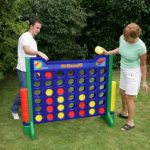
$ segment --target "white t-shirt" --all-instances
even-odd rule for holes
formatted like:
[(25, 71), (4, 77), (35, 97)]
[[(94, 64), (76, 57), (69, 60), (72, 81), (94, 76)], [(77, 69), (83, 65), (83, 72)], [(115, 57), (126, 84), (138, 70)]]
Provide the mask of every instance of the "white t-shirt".
[(35, 50), (33, 51), (37, 51), (37, 44), (33, 37), (30, 33), (31, 32), (26, 32), (22, 34), (19, 39), (18, 46), (18, 63), (16, 68), (19, 70), (26, 72), (26, 70), (25, 57), (36, 57), (36, 55), (27, 55), (24, 51), (23, 47), (26, 45), (30, 47), (30, 49)]

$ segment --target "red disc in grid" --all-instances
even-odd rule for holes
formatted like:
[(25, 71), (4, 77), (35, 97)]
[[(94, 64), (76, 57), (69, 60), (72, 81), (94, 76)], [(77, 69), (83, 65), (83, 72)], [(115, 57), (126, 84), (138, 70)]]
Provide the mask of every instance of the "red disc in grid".
[(48, 114), (47, 116), (47, 120), (51, 121), (52, 120), (54, 119), (54, 115), (52, 114)]
[(51, 98), (47, 98), (46, 101), (46, 103), (49, 105), (53, 103), (53, 98), (49, 97)]
[(53, 110), (53, 106), (47, 106), (46, 108), (47, 112), (51, 113)]
[(86, 108), (85, 107), (85, 102), (80, 102), (79, 104), (79, 108), (82, 109)]
[(85, 117), (85, 110), (80, 110), (79, 112), (79, 116), (83, 117), (84, 115)]
[(52, 73), (50, 72), (46, 72), (45, 75), (45, 77), (50, 79), (51, 77), (52, 79)]
[(104, 107), (100, 107), (102, 108), (99, 108), (99, 113), (102, 114), (105, 112), (105, 108)]
[(58, 88), (57, 91), (58, 96), (59, 95), (63, 95), (64, 93), (64, 89), (62, 88)]
[(70, 118), (74, 118), (75, 114), (75, 112), (73, 111), (69, 111), (68, 115)]

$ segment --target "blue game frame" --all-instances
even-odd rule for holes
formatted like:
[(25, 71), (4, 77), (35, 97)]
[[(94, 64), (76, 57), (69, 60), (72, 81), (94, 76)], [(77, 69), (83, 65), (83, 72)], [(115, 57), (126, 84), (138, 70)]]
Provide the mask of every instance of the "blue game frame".
[[(30, 123), (29, 127), (32, 132), (30, 135), (34, 140), (35, 135), (34, 132), (34, 124), (35, 124), (72, 119), (88, 117), (97, 116), (101, 116), (110, 126), (114, 126), (114, 112), (110, 112), (111, 89), (112, 71), (112, 56), (99, 55), (94, 58), (95, 59), (87, 60), (63, 61), (48, 61), (48, 62), (43, 59), (38, 57), (34, 58), (26, 58), (26, 63), (28, 86), (28, 92), (30, 116)], [(46, 100), (49, 98), (53, 98), (53, 104), (48, 104)], [(64, 97), (64, 101), (60, 103), (58, 100), (59, 96)], [(80, 102), (85, 102), (85, 108), (80, 108)], [(28, 128), (26, 129), (28, 125), (24, 127), (25, 134), (29, 134)], [(58, 94), (58, 88), (64, 89), (63, 93)], [(70, 111), (74, 112), (73, 118), (68, 115)], [(47, 109), (50, 106), (54, 109), (50, 112), (48, 112)], [(69, 95), (74, 95), (74, 98), (71, 100), (68, 99)], [(75, 81), (71, 84), (69, 84), (68, 80), (72, 79)], [(47, 115), (53, 115), (53, 118), (48, 119)], [(51, 84), (47, 86), (45, 83), (49, 80)], [(74, 90), (70, 92), (68, 89), (72, 86)], [(73, 107), (69, 108), (68, 107), (70, 103), (74, 104)], [(63, 106), (61, 110), (57, 110), (59, 105)], [(79, 91), (81, 86), (84, 87), (84, 91)], [(63, 84), (57, 84), (59, 80), (63, 81)], [(58, 113), (62, 113), (61, 117), (59, 117)], [(91, 86), (94, 86), (94, 89), (90, 89)], [(81, 110), (85, 113), (80, 114)], [(80, 82), (80, 79), (83, 79), (83, 82)], [(82, 99), (78, 98), (82, 95)], [(82, 69), (82, 74), (79, 73)], [(51, 92), (45, 92), (49, 90)], [(36, 102), (38, 98), (39, 102)]]

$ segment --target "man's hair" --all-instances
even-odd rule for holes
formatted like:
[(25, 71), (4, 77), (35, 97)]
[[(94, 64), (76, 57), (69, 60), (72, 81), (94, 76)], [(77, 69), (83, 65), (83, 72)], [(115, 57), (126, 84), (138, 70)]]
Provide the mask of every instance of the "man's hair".
[(38, 18), (34, 18), (30, 20), (29, 23), (29, 28), (32, 24), (33, 27), (35, 23), (39, 23), (42, 24), (41, 20)]

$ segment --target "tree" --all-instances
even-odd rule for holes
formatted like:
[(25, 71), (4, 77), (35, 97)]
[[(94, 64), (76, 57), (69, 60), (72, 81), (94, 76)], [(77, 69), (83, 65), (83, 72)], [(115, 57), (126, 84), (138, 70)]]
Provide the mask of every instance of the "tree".
[(23, 14), (24, 18), (28, 19), (28, 18), (36, 16), (40, 18), (41, 19), (43, 23), (42, 30), (40, 34), (37, 39), (38, 41), (38, 46), (40, 50), (42, 50), (49, 56), (50, 60), (58, 60), (84, 58), (86, 53), (76, 42), (76, 38), (80, 35), (81, 30), (86, 24), (86, 14), (83, 9), (80, 5), (81, 1), (79, 0), (30, 0), (29, 3), (29, 8), (25, 9)]
[(23, 31), (26, 27), (26, 23), (22, 22), (20, 19), (19, 7), (21, 2), (20, 0), (1, 0), (0, 11), (0, 68), (1, 72), (5, 75), (10, 75), (10, 71), (11, 72), (15, 69), (17, 57), (17, 43), (18, 37)]
[[(90, 53), (88, 54), (93, 54), (93, 50), (95, 46), (99, 45), (107, 49), (108, 50), (113, 49), (118, 46), (118, 44), (119, 38), (125, 25), (131, 22), (135, 22), (139, 24), (143, 30), (142, 38), (146, 44), (149, 50), (150, 46), (150, 26), (149, 28), (150, 20), (150, 2), (147, 0), (125, 0), (127, 1), (121, 0), (103, 0), (99, 1), (95, 0), (85, 0), (87, 1), (83, 1), (82, 5), (86, 10), (86, 12), (91, 14), (87, 19), (87, 25), (82, 31), (82, 35), (79, 40), (81, 45), (86, 44)], [(119, 67), (119, 56), (115, 56), (114, 66), (115, 68)]]

